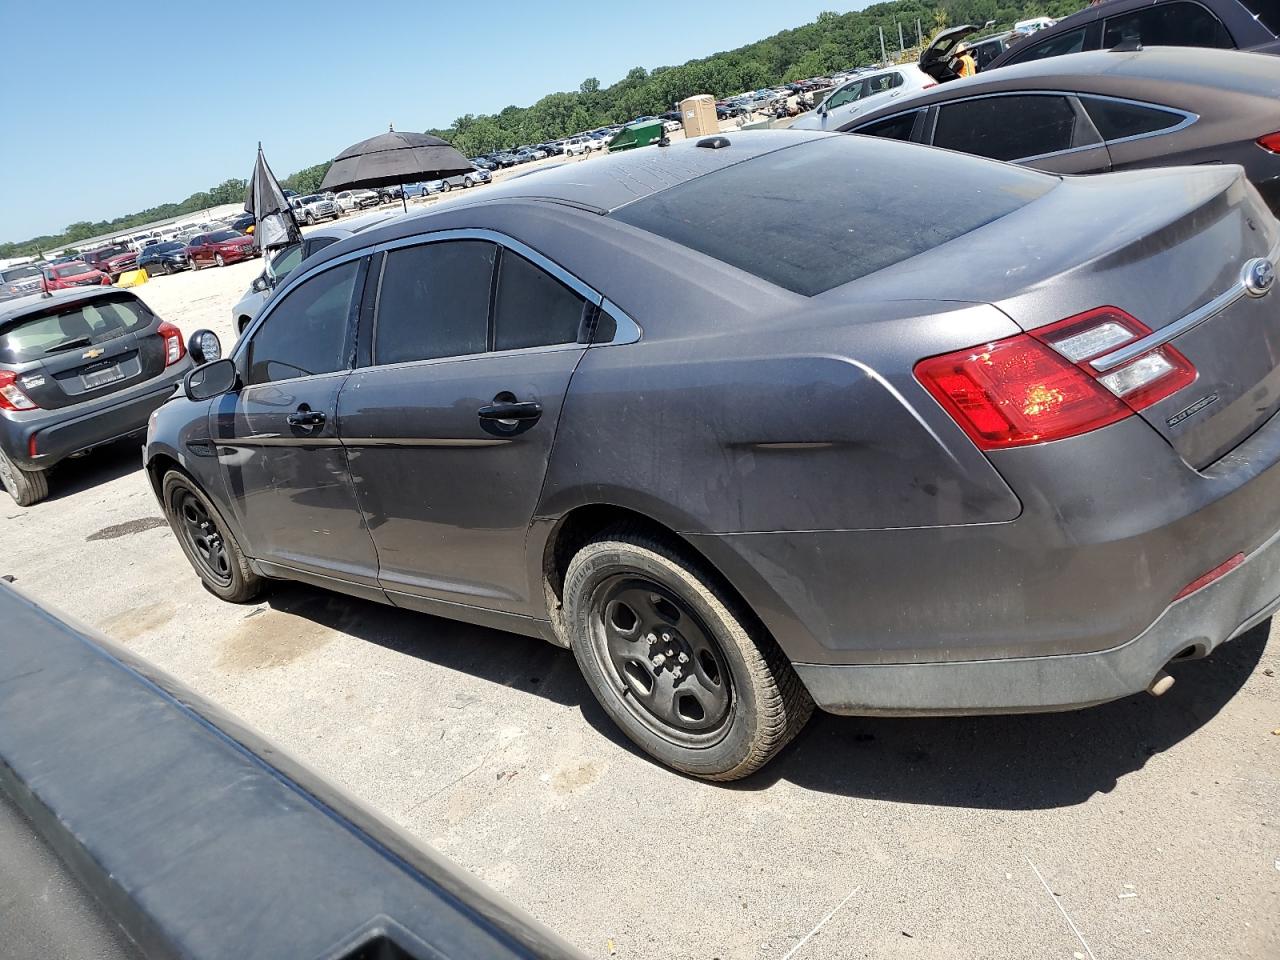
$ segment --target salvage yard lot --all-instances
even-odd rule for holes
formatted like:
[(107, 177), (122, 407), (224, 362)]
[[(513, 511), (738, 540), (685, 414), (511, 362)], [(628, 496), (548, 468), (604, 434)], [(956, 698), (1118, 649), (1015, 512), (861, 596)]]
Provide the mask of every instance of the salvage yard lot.
[[(0, 569), (25, 590), (110, 635), (245, 721), (483, 879), (593, 956), (668, 958), (985, 957), (1280, 957), (1280, 735), (1280, 651), (1267, 622), (1203, 661), (1173, 666), (1177, 686), (1159, 701), (1143, 695), (1083, 712), (1046, 716), (911, 720), (817, 717), (793, 746), (759, 775), (728, 787), (683, 779), (637, 754), (596, 706), (569, 653), (534, 640), (404, 612), (300, 586), (280, 584), (259, 605), (229, 606), (204, 592), (164, 522), (133, 447), (119, 444), (56, 471), (49, 500), (29, 509), (0, 505)], [(262, 266), (255, 262), (156, 279), (138, 290), (151, 306), (187, 334), (207, 325), (231, 345), (230, 308)]]

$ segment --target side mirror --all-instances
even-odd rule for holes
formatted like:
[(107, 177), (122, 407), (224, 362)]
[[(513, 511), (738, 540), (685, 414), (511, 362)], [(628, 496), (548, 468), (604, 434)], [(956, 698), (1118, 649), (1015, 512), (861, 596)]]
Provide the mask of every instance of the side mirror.
[(261, 293), (265, 292), (271, 287), (265, 273), (255, 278), (251, 284), (251, 288), (254, 292)]
[(222, 355), (219, 337), (212, 331), (207, 329), (199, 329), (190, 336), (188, 343), (188, 352), (194, 364), (198, 366), (219, 360)]
[(196, 368), (189, 372), (184, 381), (184, 391), (187, 398), (194, 401), (208, 400), (231, 391), (237, 386), (239, 377), (235, 364), (231, 359), (220, 359)]

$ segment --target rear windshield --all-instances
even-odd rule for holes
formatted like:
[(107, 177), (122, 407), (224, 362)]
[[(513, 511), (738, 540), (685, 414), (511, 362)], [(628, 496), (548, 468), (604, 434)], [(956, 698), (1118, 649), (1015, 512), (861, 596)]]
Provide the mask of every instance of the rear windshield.
[(233, 230), (225, 229), (214, 232), (207, 237), (209, 242), (223, 242), (237, 239), (244, 235)]
[(791, 291), (810, 297), (908, 259), (1009, 215), (1058, 185), (1058, 178), (1007, 164), (895, 141), (841, 135), (779, 150), (692, 180), (614, 210), (613, 217), (724, 262)]
[(0, 362), (20, 363), (38, 359), (67, 350), (90, 345), (146, 327), (153, 318), (140, 301), (131, 299), (99, 300), (70, 307), (66, 310), (19, 320), (0, 329)]
[(92, 268), (88, 265), (82, 262), (74, 262), (55, 267), (49, 272), (53, 275), (60, 278), (74, 276), (91, 272)]

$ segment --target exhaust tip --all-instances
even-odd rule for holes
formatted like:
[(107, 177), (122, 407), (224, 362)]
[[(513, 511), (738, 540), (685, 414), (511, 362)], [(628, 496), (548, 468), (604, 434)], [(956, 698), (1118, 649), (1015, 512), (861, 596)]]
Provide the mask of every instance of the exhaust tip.
[(1147, 692), (1153, 696), (1158, 697), (1166, 693), (1175, 684), (1175, 679), (1165, 671), (1161, 670), (1153, 679), (1147, 688)]

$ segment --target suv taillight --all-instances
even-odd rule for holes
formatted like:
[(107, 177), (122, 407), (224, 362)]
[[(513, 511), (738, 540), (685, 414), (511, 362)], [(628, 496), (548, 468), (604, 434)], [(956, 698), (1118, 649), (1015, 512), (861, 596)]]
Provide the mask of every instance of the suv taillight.
[(166, 367), (180, 361), (185, 354), (185, 348), (182, 342), (182, 335), (179, 328), (169, 322), (161, 322), (156, 331), (163, 339), (165, 346), (165, 363)]
[(37, 409), (38, 405), (31, 400), (16, 384), (17, 375), (10, 371), (0, 370), (0, 409), (5, 409), (13, 411), (24, 411)]
[(1082, 434), (1116, 422), (1167, 397), (1196, 380), (1195, 368), (1180, 352), (1165, 344), (1101, 374), (1090, 366), (1090, 361), (1150, 334), (1150, 329), (1117, 307), (1102, 307), (1032, 332), (918, 362), (914, 372), (918, 380), (981, 449), (998, 449), (1052, 441)]

